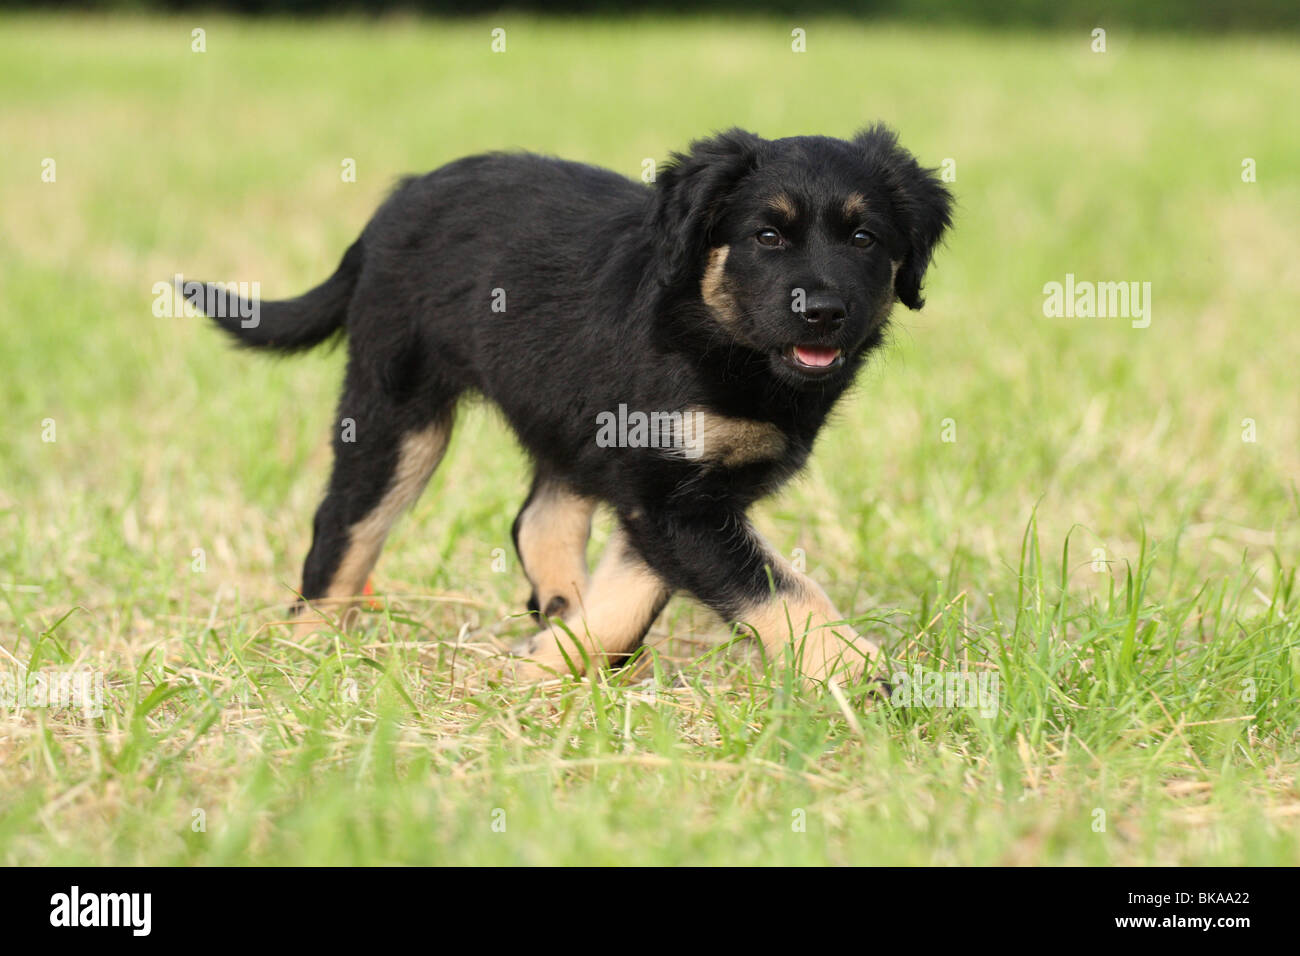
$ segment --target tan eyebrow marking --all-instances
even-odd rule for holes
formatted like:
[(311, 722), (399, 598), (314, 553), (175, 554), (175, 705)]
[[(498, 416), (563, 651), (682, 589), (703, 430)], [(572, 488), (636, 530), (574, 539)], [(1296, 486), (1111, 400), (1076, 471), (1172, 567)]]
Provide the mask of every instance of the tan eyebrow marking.
[(792, 198), (788, 194), (780, 193), (773, 196), (767, 200), (768, 207), (783, 217), (788, 223), (798, 218), (797, 208)]
[(846, 218), (852, 219), (862, 215), (867, 211), (868, 205), (866, 197), (859, 193), (852, 193), (845, 200), (843, 206), (843, 211)]

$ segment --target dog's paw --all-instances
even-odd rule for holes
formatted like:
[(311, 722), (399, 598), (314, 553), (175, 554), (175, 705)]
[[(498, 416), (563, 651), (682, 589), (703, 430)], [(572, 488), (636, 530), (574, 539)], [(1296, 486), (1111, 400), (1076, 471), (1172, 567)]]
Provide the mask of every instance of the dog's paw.
[(494, 675), (499, 682), (521, 685), (536, 684), (558, 679), (569, 673), (568, 667), (555, 668), (532, 657), (511, 656), (502, 661)]
[(574, 674), (576, 668), (578, 677), (584, 672), (586, 662), (581, 651), (569, 644), (566, 653), (561, 651), (558, 636), (552, 629), (537, 632), (515, 645), (515, 653), (502, 668), (503, 679), (521, 683), (533, 683), (555, 679)]

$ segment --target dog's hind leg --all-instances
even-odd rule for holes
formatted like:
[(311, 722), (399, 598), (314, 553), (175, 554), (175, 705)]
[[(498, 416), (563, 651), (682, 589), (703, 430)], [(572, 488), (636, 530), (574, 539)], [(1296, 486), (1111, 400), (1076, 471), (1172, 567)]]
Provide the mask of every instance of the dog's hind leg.
[(538, 474), (529, 495), (515, 520), (513, 528), (514, 543), (532, 590), (528, 606), (530, 611), (547, 617), (564, 616), (571, 610), (578, 607), (588, 582), (586, 553), (595, 501), (577, 494), (561, 481)]
[[(382, 399), (351, 400), (349, 389), (341, 402), (334, 444), (334, 466), (326, 496), (315, 514), (312, 546), (303, 569), (302, 598), (324, 614), (344, 618), (362, 592), (389, 531), (398, 516), (417, 499), (444, 454), (451, 433), (452, 415), (450, 404), (434, 415), (417, 416)], [(309, 630), (320, 624), (321, 615), (306, 608), (300, 627)]]

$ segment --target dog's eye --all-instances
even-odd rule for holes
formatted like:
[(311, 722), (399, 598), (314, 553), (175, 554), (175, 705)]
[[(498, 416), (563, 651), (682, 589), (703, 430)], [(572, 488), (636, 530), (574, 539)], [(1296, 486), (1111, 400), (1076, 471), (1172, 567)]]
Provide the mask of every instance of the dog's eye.
[(763, 245), (773, 247), (782, 245), (782, 239), (777, 230), (770, 228), (764, 228), (757, 233), (755, 237), (757, 242)]
[(873, 245), (876, 241), (874, 236), (866, 230), (857, 230), (853, 235), (851, 241), (854, 246), (858, 248), (867, 248)]

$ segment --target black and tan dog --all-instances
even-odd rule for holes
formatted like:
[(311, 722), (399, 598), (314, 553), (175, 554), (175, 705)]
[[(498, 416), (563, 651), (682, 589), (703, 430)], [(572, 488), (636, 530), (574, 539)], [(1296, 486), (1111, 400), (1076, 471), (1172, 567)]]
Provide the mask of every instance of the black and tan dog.
[[(203, 290), (208, 313), (245, 345), (293, 353), (345, 332), (349, 351), (328, 493), (317, 511), (300, 593), (306, 602), (346, 602), (359, 596), (395, 518), (416, 500), (444, 454), (459, 398), (477, 392), (498, 405), (536, 466), (532, 489), (513, 526), (516, 548), (533, 589), (530, 607), (548, 618), (518, 670), (527, 678), (568, 670), (566, 662), (618, 663), (635, 650), (671, 594), (685, 590), (729, 620), (748, 626), (777, 654), (793, 639), (800, 671), (813, 680), (858, 674), (877, 648), (846, 625), (821, 588), (766, 544), (746, 519), (747, 508), (801, 469), (832, 407), (881, 340), (894, 302), (919, 309), (923, 274), (950, 219), (951, 196), (932, 171), (922, 168), (887, 129), (876, 125), (849, 141), (817, 136), (768, 141), (737, 129), (697, 142), (666, 165), (650, 189), (600, 168), (527, 154), (488, 154), (463, 159), (401, 184), (374, 216), (332, 277), (297, 299), (251, 305), (212, 285)], [(591, 574), (585, 556), (593, 508), (609, 504), (618, 521), (606, 551)]]

